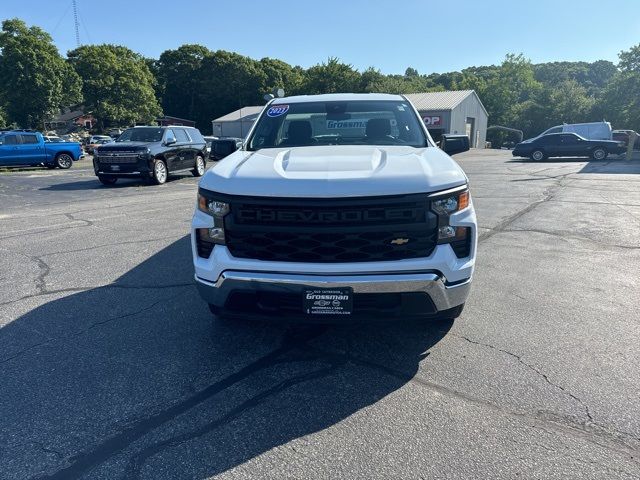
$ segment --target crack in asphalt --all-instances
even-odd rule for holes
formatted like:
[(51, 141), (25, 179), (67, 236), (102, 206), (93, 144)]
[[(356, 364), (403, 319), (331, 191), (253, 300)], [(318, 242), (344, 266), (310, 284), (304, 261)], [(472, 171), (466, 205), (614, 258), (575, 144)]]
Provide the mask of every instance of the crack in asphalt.
[(63, 215), (69, 219), (69, 220), (76, 221), (84, 222), (86, 227), (87, 226), (93, 226), (95, 222), (85, 219), (77, 218), (71, 213), (64, 213)]
[(541, 204), (548, 201), (552, 198), (552, 195), (547, 195), (543, 199), (533, 203), (511, 215), (488, 230), (482, 233), (478, 237), (478, 243), (484, 242), (496, 234), (505, 231), (507, 227), (523, 216), (537, 208)]
[(60, 459), (64, 458), (64, 454), (61, 452), (45, 445), (43, 443), (36, 440), (30, 440), (23, 443), (8, 445), (4, 448), (9, 449), (16, 449), (28, 446), (33, 444), (38, 449), (45, 453), (54, 455)]
[[(406, 373), (378, 363), (344, 354), (343, 354), (352, 364), (376, 370), (399, 379), (459, 400), (489, 409), (503, 415), (507, 415), (520, 420), (525, 419), (537, 425), (551, 427), (557, 432), (574, 437), (578, 437), (603, 448), (627, 456), (635, 463), (640, 465), (640, 445), (629, 443), (629, 440), (640, 443), (640, 438), (622, 431), (604, 427), (594, 422), (589, 423), (577, 422), (571, 417), (567, 417), (548, 412), (539, 411), (525, 413), (516, 411), (503, 407), (488, 400), (473, 396), (445, 386), (431, 382), (411, 373)], [(591, 415), (587, 408), (586, 409), (588, 419)], [(577, 401), (584, 405), (577, 397)]]
[(478, 237), (478, 243), (484, 242), (496, 234), (507, 230), (507, 227), (523, 216), (532, 211), (541, 205), (553, 199), (557, 191), (565, 186), (562, 182), (568, 176), (573, 174), (573, 172), (553, 177), (556, 181), (553, 186), (544, 190), (542, 194), (543, 198), (526, 206), (522, 209), (509, 216), (497, 224), (493, 227), (482, 233)]
[(635, 250), (640, 249), (640, 246), (613, 244), (596, 240), (585, 236), (572, 234), (568, 232), (556, 232), (540, 229), (525, 228), (527, 229), (503, 229), (500, 233), (538, 233), (556, 237), (563, 239), (571, 238), (579, 241), (583, 241), (597, 245), (601, 247), (609, 247), (630, 250)]
[[(279, 357), (293, 350), (324, 333), (327, 327), (317, 327), (312, 329), (302, 330), (290, 330), (286, 332), (280, 346), (237, 371), (199, 391), (195, 394), (170, 406), (151, 416), (145, 417), (129, 424), (110, 437), (89, 450), (76, 454), (67, 460), (68, 465), (51, 474), (34, 477), (43, 480), (66, 480), (74, 478), (79, 478), (86, 473), (122, 451), (134, 442), (159, 427), (167, 423), (217, 394), (242, 381), (255, 373), (275, 365), (279, 362)], [(297, 383), (285, 383), (281, 384), (279, 391)], [(231, 415), (235, 411), (237, 416), (246, 410), (232, 410)], [(313, 373), (317, 375), (325, 372), (321, 370)], [(311, 378), (303, 377), (305, 382)], [(259, 396), (260, 401), (265, 401)]]
[(102, 244), (78, 249), (74, 249), (59, 251), (50, 252), (42, 255), (42, 257), (49, 256), (71, 253), (85, 252), (106, 247), (115, 246), (137, 244), (150, 243), (167, 240), (177, 240), (175, 235), (170, 236), (156, 238), (143, 240), (122, 241), (120, 242)]
[(587, 421), (586, 424), (595, 424), (594, 420), (588, 407), (581, 399), (563, 387), (551, 381), (547, 375), (539, 369), (523, 360), (522, 356), (495, 346), (481, 342), (473, 340), (465, 336), (449, 332), (451, 336), (462, 339), (474, 345), (486, 347), (513, 357), (522, 365), (528, 369), (534, 372), (539, 376), (544, 379), (545, 382), (555, 388), (560, 390), (567, 396), (574, 400), (584, 409)]
[(0, 240), (2, 240), (30, 235), (46, 233), (76, 228), (81, 228), (87, 226), (86, 224), (82, 223), (81, 224), (71, 225), (65, 225), (63, 226), (57, 225), (58, 228), (48, 228), (36, 229), (28, 231), (24, 231), (16, 234), (0, 236)]

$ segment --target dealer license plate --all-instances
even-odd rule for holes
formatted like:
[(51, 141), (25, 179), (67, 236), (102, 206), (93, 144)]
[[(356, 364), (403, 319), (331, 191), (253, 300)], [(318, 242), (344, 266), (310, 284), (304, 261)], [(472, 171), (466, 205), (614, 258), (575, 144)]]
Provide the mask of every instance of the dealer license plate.
[(323, 289), (305, 289), (303, 292), (303, 306), (305, 314), (314, 315), (351, 315), (353, 307), (353, 292), (352, 288), (344, 287), (345, 288)]

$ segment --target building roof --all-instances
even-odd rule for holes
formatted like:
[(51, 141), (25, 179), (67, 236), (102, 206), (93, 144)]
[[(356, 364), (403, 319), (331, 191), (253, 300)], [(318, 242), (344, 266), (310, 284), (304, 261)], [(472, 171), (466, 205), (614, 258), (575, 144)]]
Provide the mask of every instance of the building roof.
[(262, 110), (263, 110), (264, 106), (248, 106), (227, 114), (212, 121), (215, 122), (226, 122), (242, 120), (255, 120)]
[(281, 104), (298, 103), (313, 101), (342, 101), (365, 100), (379, 101), (382, 100), (390, 100), (401, 101), (403, 100), (402, 96), (398, 95), (378, 93), (332, 93), (334, 94), (303, 95), (280, 98), (276, 98), (273, 103), (275, 105)]
[(449, 91), (407, 94), (406, 96), (418, 110), (451, 110), (460, 104), (464, 100), (471, 95), (475, 96), (485, 112), (488, 115), (487, 111), (474, 90), (458, 90), (454, 91)]
[(156, 121), (159, 120), (174, 120), (190, 122), (195, 123), (195, 120), (186, 119), (169, 115), (164, 115), (162, 116), (157, 118)]
[(88, 115), (92, 112), (85, 112), (81, 109), (78, 110), (68, 111), (64, 113), (58, 115), (54, 117), (51, 121), (56, 122), (64, 122), (74, 120), (84, 115)]

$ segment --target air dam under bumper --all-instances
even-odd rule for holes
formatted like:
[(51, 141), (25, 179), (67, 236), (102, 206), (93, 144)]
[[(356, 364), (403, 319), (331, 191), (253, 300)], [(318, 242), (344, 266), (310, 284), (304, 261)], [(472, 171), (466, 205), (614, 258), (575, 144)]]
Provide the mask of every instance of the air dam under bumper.
[(465, 302), (471, 288), (471, 278), (448, 285), (442, 276), (434, 272), (416, 273), (345, 275), (311, 275), (234, 271), (224, 271), (215, 283), (195, 276), (198, 290), (203, 299), (217, 309), (223, 310), (231, 294), (236, 292), (298, 295), (302, 306), (303, 289), (312, 288), (330, 288), (351, 287), (355, 295), (362, 294), (426, 294), (436, 311), (427, 313), (432, 314), (456, 307)]

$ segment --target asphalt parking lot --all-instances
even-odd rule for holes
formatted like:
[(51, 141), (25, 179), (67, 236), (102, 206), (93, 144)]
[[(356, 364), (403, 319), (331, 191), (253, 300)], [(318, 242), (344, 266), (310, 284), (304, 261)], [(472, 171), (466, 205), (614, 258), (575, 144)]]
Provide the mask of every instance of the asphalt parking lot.
[(305, 327), (214, 321), (193, 286), (188, 234), (198, 180), (183, 175), (160, 187), (122, 181), (113, 188), (101, 187), (85, 159), (68, 171), (37, 170), (0, 172), (0, 479), (225, 478), (487, 478), (640, 479), (640, 162), (565, 159), (536, 163), (512, 159), (508, 151), (471, 151), (456, 157), (469, 176), (481, 230), (477, 267), (472, 294), (461, 317), (454, 322), (412, 325)]

